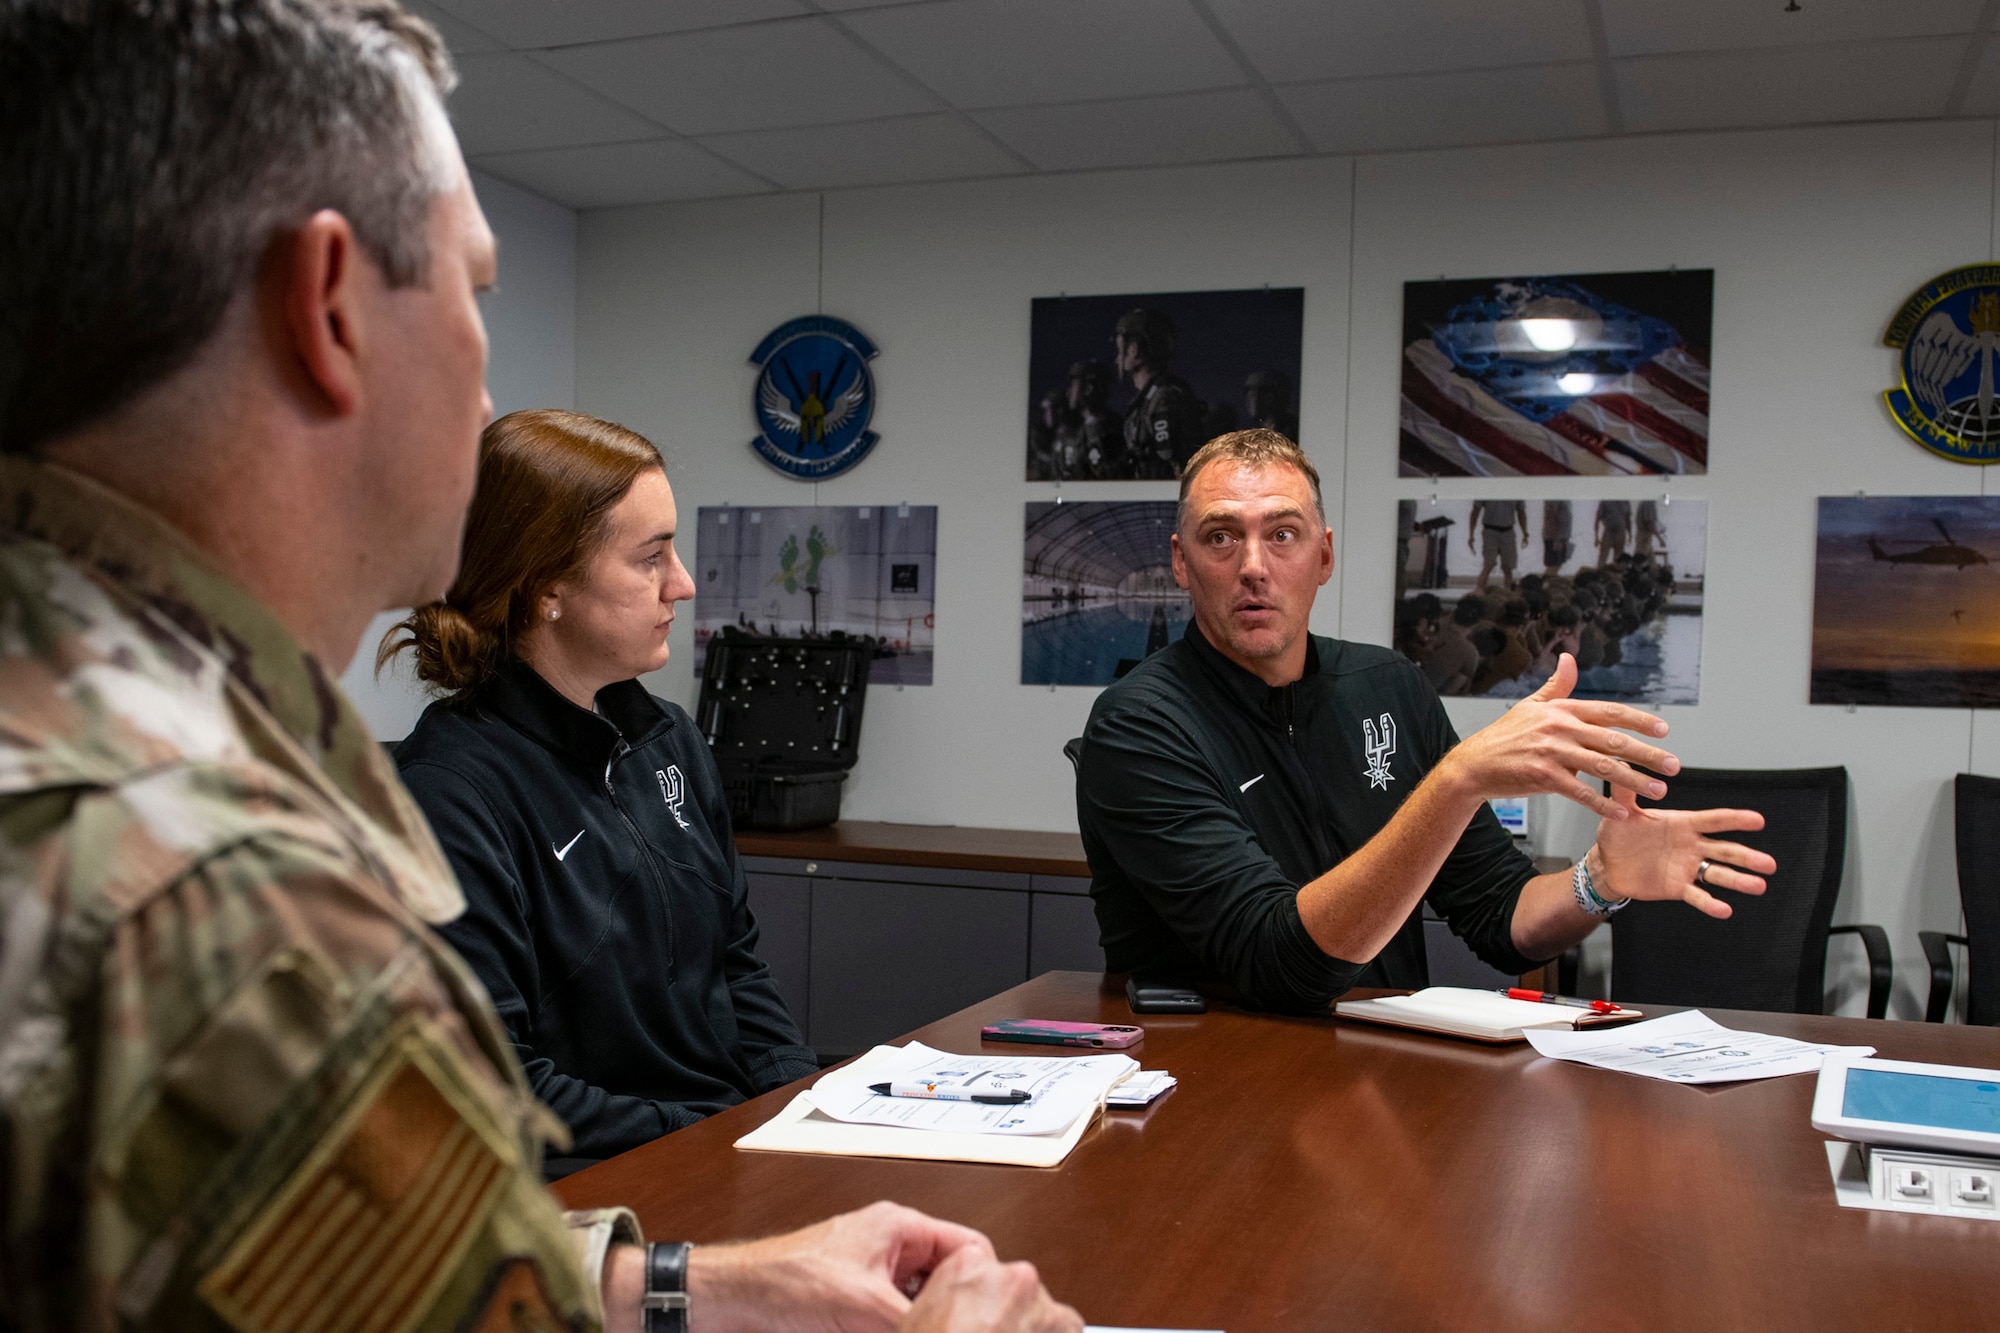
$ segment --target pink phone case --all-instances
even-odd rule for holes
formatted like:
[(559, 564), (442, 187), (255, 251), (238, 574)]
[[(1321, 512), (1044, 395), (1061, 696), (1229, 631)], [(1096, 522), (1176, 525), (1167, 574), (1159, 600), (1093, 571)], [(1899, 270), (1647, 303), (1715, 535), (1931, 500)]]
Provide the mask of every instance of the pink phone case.
[(1145, 1036), (1142, 1028), (1129, 1025), (1113, 1025), (1047, 1020), (1004, 1020), (981, 1028), (982, 1040), (1102, 1048), (1124, 1048), (1139, 1042)]

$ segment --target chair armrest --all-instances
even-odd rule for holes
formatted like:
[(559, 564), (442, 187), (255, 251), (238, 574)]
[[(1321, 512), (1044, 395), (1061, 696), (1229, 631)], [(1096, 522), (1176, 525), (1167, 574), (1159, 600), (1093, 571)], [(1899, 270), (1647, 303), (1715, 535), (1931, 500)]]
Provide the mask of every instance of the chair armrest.
[(1925, 1022), (1943, 1023), (1948, 1013), (1951, 996), (1955, 987), (1955, 971), (1949, 948), (1950, 943), (1967, 944), (1966, 936), (1934, 931), (1918, 931), (1918, 938), (1930, 967), (1931, 977)]
[(1856, 924), (1831, 927), (1829, 935), (1854, 934), (1859, 936), (1868, 958), (1870, 977), (1867, 1017), (1874, 1019), (1884, 1018), (1894, 979), (1893, 957), (1888, 937), (1881, 927), (1869, 924)]

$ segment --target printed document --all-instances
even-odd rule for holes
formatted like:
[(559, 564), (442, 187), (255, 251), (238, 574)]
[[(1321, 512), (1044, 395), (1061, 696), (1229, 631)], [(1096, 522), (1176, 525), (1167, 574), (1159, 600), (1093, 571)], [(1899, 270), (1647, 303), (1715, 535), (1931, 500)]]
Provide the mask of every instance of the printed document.
[[(1139, 1069), (1138, 1062), (1119, 1053), (1078, 1057), (972, 1056), (945, 1053), (915, 1042), (876, 1061), (830, 1071), (811, 1087), (810, 1098), (821, 1114), (843, 1122), (962, 1133), (1033, 1135), (1058, 1133), (1102, 1105), (1110, 1088)], [(1019, 1089), (1031, 1095), (1026, 1103), (1003, 1105), (886, 1096), (872, 1092), (869, 1085), (886, 1082), (933, 1083), (972, 1093), (1003, 1094)]]
[(1818, 1072), (1824, 1056), (1833, 1052), (1861, 1056), (1873, 1054), (1873, 1046), (1818, 1045), (1767, 1034), (1724, 1029), (1697, 1009), (1609, 1030), (1582, 1032), (1528, 1030), (1525, 1037), (1539, 1054), (1627, 1073), (1687, 1084), (1719, 1083)]

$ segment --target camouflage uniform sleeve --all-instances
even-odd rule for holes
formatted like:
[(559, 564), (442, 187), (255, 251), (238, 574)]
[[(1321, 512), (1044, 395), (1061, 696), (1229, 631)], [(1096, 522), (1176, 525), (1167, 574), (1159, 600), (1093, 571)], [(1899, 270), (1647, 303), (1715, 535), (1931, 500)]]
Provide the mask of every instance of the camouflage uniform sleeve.
[(0, 1030), (0, 1060), (22, 1057), (0, 1088), (0, 1135), (10, 1159), (0, 1171), (11, 1321), (23, 1328), (305, 1329), (592, 1328), (602, 1322), (587, 1236), (576, 1235), (539, 1179), (541, 1140), (561, 1134), (484, 1032), (483, 994), (454, 956), (372, 882), (365, 858), (311, 818), (266, 818), (258, 832), (222, 846), (165, 846), (129, 792), (77, 799), (57, 848), (42, 847), (37, 877), (54, 900), (42, 974), (20, 1017), (43, 1021), (40, 1045), (26, 1050)]

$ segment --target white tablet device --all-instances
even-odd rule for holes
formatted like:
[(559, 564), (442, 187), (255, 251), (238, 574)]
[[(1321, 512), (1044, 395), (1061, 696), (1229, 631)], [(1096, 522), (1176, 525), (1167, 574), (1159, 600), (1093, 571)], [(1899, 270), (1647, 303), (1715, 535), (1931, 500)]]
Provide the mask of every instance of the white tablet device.
[(1818, 1130), (1847, 1140), (2000, 1157), (2000, 1070), (1984, 1069), (1873, 1058), (1840, 1059), (1829, 1054), (1822, 1065), (1810, 1122)]

